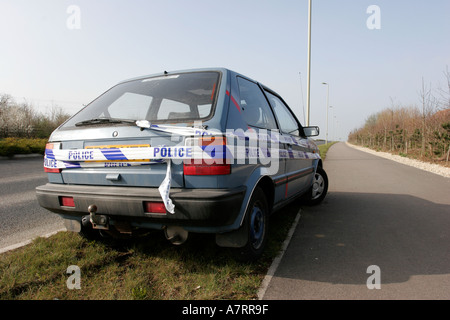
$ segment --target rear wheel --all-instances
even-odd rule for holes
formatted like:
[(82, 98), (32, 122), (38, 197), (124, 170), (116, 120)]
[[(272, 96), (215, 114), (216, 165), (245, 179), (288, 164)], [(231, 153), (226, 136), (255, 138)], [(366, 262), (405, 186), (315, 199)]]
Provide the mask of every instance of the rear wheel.
[(268, 229), (268, 215), (269, 211), (267, 201), (263, 190), (258, 186), (254, 191), (249, 203), (242, 228), (246, 228), (248, 237), (247, 244), (243, 247), (237, 249), (237, 256), (239, 260), (249, 262), (257, 260), (262, 254), (266, 246)]

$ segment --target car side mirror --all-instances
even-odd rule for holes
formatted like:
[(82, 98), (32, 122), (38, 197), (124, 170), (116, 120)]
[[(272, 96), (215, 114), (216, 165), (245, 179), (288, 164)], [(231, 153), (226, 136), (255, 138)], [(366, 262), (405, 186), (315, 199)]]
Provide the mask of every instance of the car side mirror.
[(305, 134), (305, 136), (310, 137), (314, 136), (318, 136), (320, 131), (318, 126), (311, 126), (307, 127), (303, 127), (303, 130)]

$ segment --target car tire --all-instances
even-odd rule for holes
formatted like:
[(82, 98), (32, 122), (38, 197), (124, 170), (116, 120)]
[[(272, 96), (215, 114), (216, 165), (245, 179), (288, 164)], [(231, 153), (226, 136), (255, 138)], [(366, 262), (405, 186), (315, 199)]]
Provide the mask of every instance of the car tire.
[(261, 188), (257, 187), (254, 191), (248, 205), (242, 228), (246, 228), (248, 237), (246, 245), (241, 248), (237, 248), (237, 260), (245, 262), (253, 262), (260, 258), (265, 248), (267, 242), (269, 209), (265, 194)]
[(316, 205), (322, 202), (326, 195), (328, 190), (328, 179), (327, 175), (325, 171), (322, 167), (318, 166), (313, 178), (313, 182), (311, 187), (309, 191), (308, 200), (309, 201), (307, 201), (309, 205)]

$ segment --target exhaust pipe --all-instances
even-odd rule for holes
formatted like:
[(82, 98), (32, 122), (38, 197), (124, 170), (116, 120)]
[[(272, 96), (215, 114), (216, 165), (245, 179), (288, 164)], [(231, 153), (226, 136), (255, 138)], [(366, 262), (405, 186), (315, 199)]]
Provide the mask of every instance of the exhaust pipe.
[(187, 231), (181, 227), (177, 226), (164, 226), (164, 231), (166, 239), (170, 241), (173, 245), (180, 245), (186, 242), (186, 241), (188, 237), (188, 231)]

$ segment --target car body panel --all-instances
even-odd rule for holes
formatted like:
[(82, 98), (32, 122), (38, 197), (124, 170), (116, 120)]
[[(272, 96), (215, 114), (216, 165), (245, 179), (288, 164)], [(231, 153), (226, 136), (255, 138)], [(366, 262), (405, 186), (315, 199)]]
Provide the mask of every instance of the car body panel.
[[(191, 232), (226, 233), (238, 230), (242, 225), (250, 198), (256, 187), (263, 184), (266, 190), (271, 210), (279, 209), (311, 188), (313, 176), (320, 161), (317, 147), (313, 141), (301, 135), (293, 135), (280, 132), (280, 122), (274, 117), (278, 127), (269, 130), (249, 125), (243, 118), (249, 107), (241, 96), (238, 78), (244, 79), (258, 87), (268, 106), (273, 111), (265, 90), (275, 93), (260, 83), (233, 71), (221, 68), (169, 72), (135, 78), (120, 82), (118, 86), (148, 79), (188, 73), (217, 72), (219, 76), (218, 85), (212, 89), (211, 101), (214, 94), (213, 114), (199, 124), (197, 121), (166, 121), (167, 125), (177, 129), (199, 128), (202, 137), (205, 132), (213, 132), (226, 138), (227, 143), (226, 150), (235, 157), (238, 149), (233, 143), (238, 141), (248, 155), (243, 159), (231, 159), (231, 174), (209, 175), (188, 175), (184, 173), (183, 161), (172, 159), (170, 196), (175, 204), (175, 214), (152, 215), (144, 212), (142, 203), (146, 201), (162, 201), (158, 189), (166, 179), (168, 171), (167, 161), (153, 162), (153, 159), (141, 159), (152, 162), (135, 165), (130, 161), (105, 160), (102, 167), (93, 166), (97, 160), (89, 161), (92, 166), (62, 169), (60, 173), (48, 173), (49, 183), (36, 189), (40, 205), (68, 219), (80, 220), (83, 215), (87, 215), (89, 204), (97, 204), (99, 214), (109, 215), (113, 221), (124, 219), (136, 226), (158, 228), (168, 225), (178, 225)], [(49, 143), (57, 145), (61, 150), (84, 150), (101, 149), (103, 153), (108, 148), (116, 150), (123, 148), (184, 146), (192, 136), (142, 128), (132, 123), (109, 123), (75, 127), (67, 127), (67, 121), (50, 135)], [(269, 133), (263, 149), (271, 152), (268, 163), (262, 163), (260, 149), (256, 159), (251, 157), (252, 143), (261, 143), (260, 136)], [(74, 197), (75, 208), (62, 207), (60, 199), (65, 196)], [(56, 151), (48, 150), (49, 157)], [(301, 125), (295, 117), (301, 132)]]

